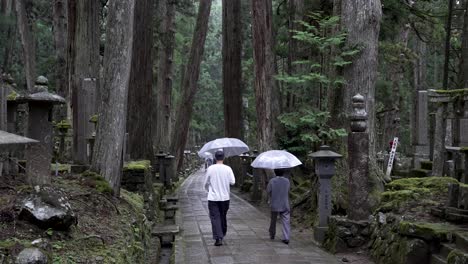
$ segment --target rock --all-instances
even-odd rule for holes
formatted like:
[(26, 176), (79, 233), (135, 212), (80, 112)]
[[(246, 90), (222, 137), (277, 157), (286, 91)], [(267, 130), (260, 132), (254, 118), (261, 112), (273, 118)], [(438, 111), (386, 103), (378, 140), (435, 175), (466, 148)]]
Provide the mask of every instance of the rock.
[(365, 244), (366, 240), (362, 237), (360, 236), (356, 236), (351, 238), (346, 241), (348, 246), (352, 248), (359, 247)]
[(40, 249), (36, 248), (26, 248), (20, 252), (16, 259), (16, 264), (46, 264), (48, 263), (48, 259), (47, 257)]
[(429, 245), (424, 241), (420, 239), (412, 239), (407, 242), (407, 251), (405, 259), (406, 259), (405, 263), (409, 264), (428, 263), (430, 262), (430, 252)]
[(52, 250), (52, 245), (51, 245), (49, 240), (44, 238), (40, 238), (31, 242), (31, 245), (35, 247), (39, 248), (48, 252), (51, 252)]
[(73, 212), (66, 196), (58, 190), (47, 187), (36, 190), (36, 193), (31, 195), (22, 202), (19, 218), (26, 220), (35, 224), (42, 228), (46, 229), (51, 228), (55, 230), (68, 230), (70, 226), (77, 223), (77, 219)]
[(336, 241), (335, 248), (336, 252), (345, 252), (348, 248), (347, 244), (344, 241), (344, 240), (338, 237), (337, 236)]
[(385, 214), (384, 214), (381, 212), (379, 212), (377, 218), (378, 216), (378, 223), (384, 225), (382, 224), (386, 224), (386, 218)]
[(426, 241), (430, 241), (434, 240), (437, 241), (451, 241), (453, 238), (453, 233), (457, 231), (457, 227), (452, 225), (440, 223), (411, 222), (403, 221), (399, 225), (398, 232), (402, 235), (411, 237), (420, 238)]
[(345, 257), (343, 257), (341, 261), (344, 262), (349, 262), (349, 260)]
[(351, 231), (347, 228), (340, 226), (338, 226), (337, 229), (337, 236), (341, 238), (344, 238), (352, 236), (352, 235)]
[(452, 251), (451, 251), (448, 256), (447, 259), (447, 264), (468, 264), (468, 254), (462, 252), (462, 251), (456, 249)]

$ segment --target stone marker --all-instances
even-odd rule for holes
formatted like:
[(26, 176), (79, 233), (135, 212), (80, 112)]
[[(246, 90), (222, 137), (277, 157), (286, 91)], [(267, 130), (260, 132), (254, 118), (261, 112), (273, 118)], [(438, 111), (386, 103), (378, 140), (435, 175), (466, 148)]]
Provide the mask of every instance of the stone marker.
[(61, 104), (65, 103), (65, 99), (57, 95), (49, 93), (44, 87), (44, 82), (43, 78), (38, 78), (38, 85), (35, 86), (36, 92), (32, 94), (17, 98), (18, 101), (28, 103), (29, 108), (28, 123), (28, 137), (35, 139), (41, 142), (38, 144), (32, 145), (26, 153), (27, 164), (26, 166), (28, 182), (33, 185), (41, 185), (50, 183), (50, 167), (52, 155), (53, 134), (52, 119), (52, 109), (54, 104)]
[(165, 173), (163, 183), (166, 188), (171, 188), (172, 186), (172, 182), (174, 178), (174, 173), (176, 173), (175, 164), (175, 157), (172, 155), (168, 154), (164, 159), (165, 167)]
[(159, 153), (155, 155), (157, 159), (158, 163), (159, 175), (159, 182), (163, 183), (165, 178), (165, 170), (164, 159), (166, 155), (164, 152), (160, 151)]
[(332, 208), (331, 179), (335, 173), (335, 160), (342, 157), (342, 156), (332, 151), (329, 146), (324, 145), (320, 147), (320, 150), (309, 155), (315, 160), (315, 173), (319, 178), (319, 197), (318, 201), (319, 217), (319, 221), (318, 226), (314, 226), (314, 239), (320, 243), (323, 243), (325, 239), (325, 235), (328, 229), (328, 218), (331, 214)]
[(24, 248), (19, 254), (16, 259), (16, 264), (45, 264), (49, 263), (47, 255), (43, 253), (40, 249), (36, 248)]
[(435, 91), (429, 90), (429, 94), (430, 102), (437, 103), (437, 110), (435, 116), (435, 126), (433, 140), (434, 144), (433, 155), (432, 159), (433, 163), (432, 176), (443, 176), (443, 171), (445, 159), (445, 146), (447, 126), (446, 125), (446, 115), (448, 104), (451, 100), (450, 96), (437, 94)]
[[(252, 168), (252, 174), (253, 176), (252, 181), (252, 185), (251, 200), (255, 202), (257, 202), (261, 201), (262, 197), (262, 191), (260, 188), (260, 180), (262, 176), (262, 169)], [(252, 157), (250, 155), (252, 163), (258, 155), (258, 151), (254, 149)]]

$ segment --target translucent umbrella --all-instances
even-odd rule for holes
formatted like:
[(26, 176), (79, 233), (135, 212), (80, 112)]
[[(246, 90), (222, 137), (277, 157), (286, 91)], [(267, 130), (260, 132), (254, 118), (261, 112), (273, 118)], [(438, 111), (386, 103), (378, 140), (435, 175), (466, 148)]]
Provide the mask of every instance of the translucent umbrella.
[(261, 153), (250, 165), (255, 168), (272, 169), (292, 168), (302, 164), (300, 160), (292, 154), (286, 151), (282, 150), (272, 150)]
[(204, 154), (206, 152), (213, 154), (219, 149), (223, 150), (226, 157), (236, 156), (249, 151), (249, 147), (242, 141), (236, 138), (218, 138), (207, 143), (202, 147), (198, 153), (199, 157), (205, 157)]
[(205, 152), (200, 154), (199, 152), (199, 156), (202, 158), (206, 158), (204, 159), (211, 158), (209, 159), (213, 158), (213, 154), (209, 152)]

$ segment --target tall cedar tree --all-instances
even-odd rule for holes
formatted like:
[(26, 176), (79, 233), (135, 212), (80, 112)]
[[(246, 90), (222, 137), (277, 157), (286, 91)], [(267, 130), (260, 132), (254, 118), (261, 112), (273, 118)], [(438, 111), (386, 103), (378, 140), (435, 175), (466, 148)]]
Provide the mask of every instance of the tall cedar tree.
[[(57, 62), (55, 74), (56, 76), (56, 90), (59, 95), (63, 97), (68, 101), (69, 98), (67, 64), (67, 41), (68, 15), (67, 0), (56, 0), (53, 4), (53, 24), (54, 38), (56, 57)], [(63, 120), (67, 118), (67, 105), (57, 106), (56, 116), (56, 120)]]
[(243, 126), (242, 113), (242, 72), (241, 57), (242, 47), (241, 0), (223, 0), (222, 5), (222, 26), (223, 34), (222, 45), (223, 67), (223, 76), (222, 83), (224, 99), (224, 133), (226, 137), (243, 138), (242, 130)]
[(256, 102), (257, 122), (257, 137), (260, 151), (265, 151), (271, 149), (274, 144), (274, 117), (272, 114), (274, 83), (273, 77), (274, 73), (274, 57), (273, 48), (272, 25), (272, 5), (271, 0), (252, 0), (252, 30), (253, 48), (254, 70), (255, 77), (254, 84)]
[(183, 93), (180, 103), (177, 108), (176, 117), (176, 122), (174, 128), (174, 134), (173, 141), (171, 145), (171, 149), (176, 159), (177, 168), (181, 167), (183, 160), (183, 153), (187, 140), (189, 126), (193, 108), (194, 98), (198, 88), (198, 83), (201, 62), (203, 57), (205, 42), (208, 29), (208, 25), (212, 1), (210, 0), (200, 0), (199, 7), (195, 29), (193, 35), (190, 53), (184, 72), (182, 84)]
[(34, 87), (36, 76), (35, 40), (34, 35), (32, 29), (32, 18), (28, 15), (28, 11), (32, 9), (33, 2), (30, 0), (16, 0), (15, 3), (17, 20), (18, 32), (20, 33), (21, 43), (23, 51), (23, 55), (24, 69), (26, 80), (27, 89), (31, 92)]
[(104, 58), (104, 77), (103, 86), (101, 91), (96, 141), (93, 156), (92, 165), (92, 169), (102, 175), (109, 183), (114, 192), (115, 196), (119, 196), (121, 180), (123, 156), (123, 146), (126, 128), (126, 117), (128, 93), (128, 89), (130, 77), (130, 69), (132, 53), (134, 12), (134, 0), (114, 0), (109, 2), (109, 9), (106, 34), (107, 37)]
[(171, 114), (172, 102), (173, 70), (174, 65), (173, 61), (175, 45), (175, 0), (161, 0), (159, 3), (159, 11), (162, 17), (159, 26), (160, 47), (158, 51), (159, 64), (158, 68), (157, 89), (157, 125), (154, 129), (156, 130), (155, 142), (155, 149), (158, 151), (169, 151), (170, 143)]
[(153, 9), (151, 0), (135, 1), (135, 18), (133, 32), (133, 49), (129, 89), (128, 94), (127, 127), (127, 131), (129, 135), (127, 146), (131, 159), (146, 159), (151, 160), (153, 156), (152, 132), (152, 122), (147, 122), (152, 112), (153, 103), (152, 102), (152, 84), (153, 80), (152, 71), (152, 58), (151, 53), (153, 41), (152, 40), (152, 21)]
[(69, 55), (71, 67), (69, 70), (69, 75), (70, 88), (72, 92), (72, 100), (71, 104), (73, 115), (73, 162), (80, 164), (88, 164), (87, 151), (87, 138), (93, 133), (93, 126), (89, 121), (92, 116), (96, 113), (96, 97), (98, 92), (99, 64), (99, 20), (100, 2), (93, 0), (69, 0)]

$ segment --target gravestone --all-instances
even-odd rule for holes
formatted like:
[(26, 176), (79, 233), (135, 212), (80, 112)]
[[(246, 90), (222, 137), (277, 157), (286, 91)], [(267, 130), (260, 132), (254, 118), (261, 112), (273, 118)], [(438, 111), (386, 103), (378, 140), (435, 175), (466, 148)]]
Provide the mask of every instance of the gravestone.
[(45, 77), (39, 77), (35, 89), (35, 93), (17, 98), (18, 101), (28, 103), (29, 112), (28, 119), (28, 129), (27, 133), (29, 137), (38, 140), (39, 144), (32, 145), (26, 153), (27, 164), (26, 166), (28, 182), (33, 185), (41, 185), (50, 183), (50, 167), (52, 156), (53, 130), (52, 121), (52, 109), (54, 104), (61, 104), (65, 103), (65, 99), (57, 95), (49, 93), (46, 88), (47, 82)]
[(428, 94), (430, 102), (437, 104), (437, 110), (435, 114), (435, 124), (433, 140), (434, 144), (433, 151), (433, 155), (432, 159), (433, 161), (432, 176), (443, 176), (445, 160), (446, 152), (445, 147), (447, 127), (446, 123), (447, 111), (448, 105), (451, 100), (451, 97), (447, 95), (439, 94), (433, 90), (429, 90)]
[(430, 152), (429, 139), (429, 124), (428, 120), (429, 116), (428, 111), (428, 95), (427, 91), (418, 91), (417, 96), (417, 112), (415, 116), (415, 120), (413, 130), (415, 133), (413, 145), (414, 157), (414, 166), (416, 169), (420, 169), (420, 164), (422, 160), (428, 160)]

